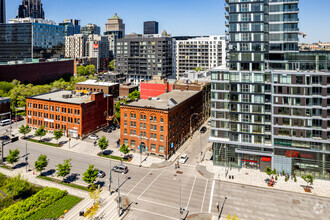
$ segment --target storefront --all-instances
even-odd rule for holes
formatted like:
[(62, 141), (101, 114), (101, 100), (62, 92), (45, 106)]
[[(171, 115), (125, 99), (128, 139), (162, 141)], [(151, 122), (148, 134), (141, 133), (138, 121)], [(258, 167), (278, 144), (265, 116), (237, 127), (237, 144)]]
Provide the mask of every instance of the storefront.
[(275, 155), (282, 156), (286, 158), (291, 158), (292, 162), (291, 163), (292, 168), (292, 172), (295, 172), (298, 176), (307, 175), (312, 175), (318, 179), (330, 179), (330, 153), (317, 152), (300, 150), (295, 150), (279, 148), (275, 148)]
[(68, 129), (68, 136), (72, 138), (79, 138), (78, 135), (78, 131), (76, 130)]

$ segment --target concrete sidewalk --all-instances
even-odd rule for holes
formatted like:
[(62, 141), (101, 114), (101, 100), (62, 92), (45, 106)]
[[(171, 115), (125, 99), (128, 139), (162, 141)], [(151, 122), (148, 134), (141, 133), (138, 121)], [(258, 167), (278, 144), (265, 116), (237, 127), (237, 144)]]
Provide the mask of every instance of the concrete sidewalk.
[[(301, 177), (297, 176), (297, 183), (293, 179), (289, 179), (286, 183), (284, 176), (278, 176), (278, 180), (276, 181), (274, 176), (275, 183), (274, 187), (268, 187), (266, 181), (269, 177), (266, 173), (255, 170), (243, 168), (240, 169), (234, 168), (225, 169), (225, 167), (219, 166), (214, 166), (213, 161), (206, 159), (211, 157), (213, 152), (207, 152), (205, 156), (206, 160), (196, 167), (197, 170), (200, 174), (200, 170), (203, 174), (203, 169), (206, 174), (206, 178), (235, 183), (252, 186), (285, 191), (298, 193), (309, 194), (317, 196), (325, 197), (330, 198), (330, 181), (322, 180), (318, 179), (314, 180), (314, 182), (312, 186), (311, 193), (306, 193), (303, 188), (303, 186), (306, 186), (306, 183)], [(226, 171), (228, 173), (226, 176)]]

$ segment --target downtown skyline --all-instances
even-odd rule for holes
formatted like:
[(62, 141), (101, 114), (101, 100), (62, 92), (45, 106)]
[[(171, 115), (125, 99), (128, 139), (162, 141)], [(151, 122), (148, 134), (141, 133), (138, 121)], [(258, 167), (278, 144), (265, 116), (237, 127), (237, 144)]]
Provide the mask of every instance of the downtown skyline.
[[(97, 0), (98, 4), (92, 4), (85, 0), (77, 0), (63, 1), (65, 0), (51, 1), (43, 0), (45, 15), (46, 19), (53, 20), (58, 23), (64, 20), (73, 18), (81, 20), (82, 27), (89, 23), (93, 23), (101, 27), (101, 32), (104, 32), (104, 25), (108, 19), (115, 13), (123, 19), (126, 24), (126, 33), (136, 32), (137, 33), (143, 33), (143, 21), (154, 20), (159, 22), (159, 31), (165, 30), (173, 36), (188, 35), (194, 36), (216, 35), (225, 35), (224, 0), (213, 0), (203, 1), (189, 0), (191, 1), (184, 0), (179, 2), (171, 0), (165, 5), (149, 0), (143, 0), (138, 2), (129, 0), (124, 3), (115, 1)], [(301, 1), (299, 4), (300, 13), (299, 14), (301, 32), (307, 33), (307, 38), (299, 40), (304, 43), (323, 42), (327, 42), (330, 38), (330, 30), (324, 28), (324, 23), (319, 21), (325, 21), (330, 20), (330, 15), (326, 12), (330, 10), (330, 4), (327, 4), (326, 0), (317, 0), (315, 1)], [(12, 18), (16, 17), (18, 7), (21, 3), (21, 0), (6, 0), (6, 9), (7, 21)], [(197, 11), (202, 16), (196, 16)], [(71, 10), (74, 6), (75, 10)], [(94, 15), (93, 11), (97, 11)]]

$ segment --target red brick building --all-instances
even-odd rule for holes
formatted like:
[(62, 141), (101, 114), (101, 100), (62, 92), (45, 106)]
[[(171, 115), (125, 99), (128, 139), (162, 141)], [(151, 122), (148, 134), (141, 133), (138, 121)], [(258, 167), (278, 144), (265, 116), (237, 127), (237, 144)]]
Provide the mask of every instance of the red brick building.
[(193, 132), (199, 125), (203, 123), (202, 110), (202, 91), (189, 91), (173, 90), (173, 91), (165, 93), (155, 98), (148, 100), (143, 99), (125, 105), (121, 105), (121, 135), (120, 139), (122, 144), (128, 145), (134, 150), (138, 152), (142, 149), (143, 153), (160, 156), (165, 158), (169, 158), (184, 142), (190, 135), (190, 128)]
[(80, 138), (85, 136), (97, 129), (107, 124), (109, 117), (113, 115), (113, 97), (104, 94), (100, 92), (85, 95), (80, 93), (74, 94), (70, 91), (59, 91), (55, 92), (52, 92), (26, 98), (27, 106), (27, 124), (33, 128), (37, 128), (44, 126), (46, 130), (53, 131), (62, 129), (66, 135), (70, 134), (71, 137)]
[(170, 84), (166, 79), (162, 79), (161, 76), (159, 76), (155, 75), (154, 77), (153, 75), (153, 79), (146, 82), (141, 82), (140, 85), (140, 98), (143, 99), (148, 99), (151, 97), (156, 97), (160, 95), (173, 90), (173, 84)]
[(127, 97), (128, 95), (136, 90), (138, 91), (139, 89), (138, 85), (134, 85), (130, 83), (126, 83), (121, 85), (120, 84), (119, 92), (119, 96), (122, 97)]
[(7, 97), (0, 97), (0, 120), (9, 119), (11, 114), (11, 110), (10, 107), (11, 103), (11, 99)]

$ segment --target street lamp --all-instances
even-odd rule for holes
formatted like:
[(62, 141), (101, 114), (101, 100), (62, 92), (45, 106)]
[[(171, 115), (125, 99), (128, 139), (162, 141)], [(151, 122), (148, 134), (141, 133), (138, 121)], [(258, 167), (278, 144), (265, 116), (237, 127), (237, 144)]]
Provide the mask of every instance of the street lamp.
[(109, 157), (110, 165), (109, 180), (109, 188), (110, 196), (112, 194), (111, 190), (112, 176), (111, 170), (112, 172), (111, 167), (111, 157), (112, 153), (111, 151)]
[(26, 155), (25, 159), (26, 163), (26, 174), (28, 171), (28, 160), (27, 147), (27, 139), (25, 140), (26, 144)]

